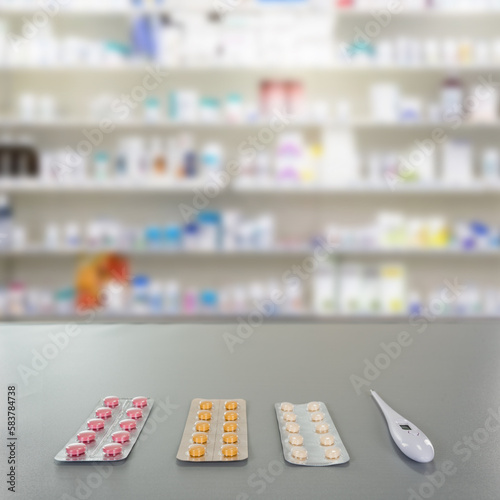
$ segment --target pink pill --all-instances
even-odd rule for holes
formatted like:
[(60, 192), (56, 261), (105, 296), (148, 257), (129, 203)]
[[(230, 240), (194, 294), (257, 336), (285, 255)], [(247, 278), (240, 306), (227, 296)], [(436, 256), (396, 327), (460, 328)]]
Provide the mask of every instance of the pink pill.
[(130, 433), (126, 431), (118, 431), (114, 433), (113, 433), (111, 437), (114, 442), (119, 443), (124, 443), (130, 440)]
[(86, 448), (85, 444), (79, 443), (72, 443), (74, 444), (69, 444), (66, 448), (66, 452), (68, 456), (73, 457), (77, 457), (82, 455), (86, 453)]
[(135, 420), (130, 419), (121, 420), (119, 424), (121, 428), (126, 431), (130, 431), (136, 429), (137, 425)]
[(106, 456), (110, 456), (113, 457), (118, 455), (122, 453), (122, 445), (120, 444), (113, 443), (103, 446), (103, 452)]
[(139, 408), (143, 408), (147, 406), (147, 398), (145, 397), (137, 397), (132, 400), (132, 402), (133, 406)]
[(100, 408), (96, 410), (96, 416), (99, 418), (103, 419), (107, 419), (111, 417), (112, 415), (112, 410), (109, 408)]
[(142, 410), (134, 408), (128, 409), (126, 413), (129, 418), (136, 419), (142, 418)]
[(113, 408), (117, 407), (119, 404), (119, 399), (120, 398), (112, 396), (114, 397), (108, 397), (104, 398), (104, 404), (106, 407)]
[(96, 437), (96, 432), (95, 432), (91, 430), (87, 431), (84, 431), (80, 432), (77, 436), (78, 441), (82, 443), (90, 443), (94, 441)]
[(95, 418), (97, 419), (92, 419), (87, 422), (87, 425), (88, 429), (95, 431), (99, 431), (103, 429), (105, 425), (105, 424), (104, 420)]

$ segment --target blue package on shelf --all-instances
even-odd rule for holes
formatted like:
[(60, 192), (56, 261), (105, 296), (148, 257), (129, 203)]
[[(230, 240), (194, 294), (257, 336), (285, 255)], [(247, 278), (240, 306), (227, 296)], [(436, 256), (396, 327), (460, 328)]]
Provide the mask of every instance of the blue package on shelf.
[(165, 238), (166, 248), (169, 250), (179, 250), (182, 246), (182, 228), (177, 225), (170, 225), (165, 228), (164, 234)]
[(144, 313), (149, 312), (149, 291), (148, 291), (150, 283), (149, 277), (144, 275), (138, 275), (132, 278), (132, 293), (133, 303), (132, 307), (135, 312)]
[(151, 16), (139, 16), (133, 20), (132, 31), (132, 42), (134, 55), (144, 56), (151, 59), (155, 59), (157, 54), (156, 32), (155, 27), (155, 22)]
[(146, 228), (145, 233), (145, 239), (147, 247), (157, 248), (162, 245), (162, 231), (160, 227), (155, 226), (151, 226)]
[(214, 211), (203, 211), (198, 214), (197, 219), (200, 229), (200, 234), (201, 238), (200, 245), (205, 250), (209, 249), (214, 250), (221, 249), (222, 245), (221, 213)]
[(470, 225), (470, 229), (474, 240), (477, 247), (481, 248), (490, 247), (490, 229), (488, 225), (479, 221), (473, 221)]
[(199, 295), (199, 302), (200, 306), (203, 310), (203, 312), (217, 312), (218, 302), (218, 295), (216, 291), (211, 289), (207, 289), (201, 291)]
[(197, 224), (195, 223), (188, 223), (190, 224), (186, 224), (185, 229), (184, 229), (187, 234), (196, 234), (199, 232), (199, 228)]
[(194, 251), (198, 250), (198, 243), (199, 239), (200, 231), (198, 224), (193, 222), (194, 223), (189, 223), (184, 226), (184, 230), (182, 238), (182, 244), (184, 249), (188, 251)]
[(162, 292), (161, 287), (156, 286), (153, 287), (149, 295), (149, 309), (151, 314), (159, 314), (163, 312), (164, 304)]

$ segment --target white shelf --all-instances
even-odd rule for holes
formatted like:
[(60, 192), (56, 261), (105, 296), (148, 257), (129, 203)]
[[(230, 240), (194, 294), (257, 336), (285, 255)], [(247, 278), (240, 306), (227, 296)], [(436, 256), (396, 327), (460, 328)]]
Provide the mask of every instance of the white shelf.
[[(66, 314), (6, 315), (0, 316), (0, 322), (56, 323), (61, 322), (88, 322), (88, 315), (93, 313), (98, 321), (108, 323), (116, 323), (120, 322), (135, 323), (191, 323), (195, 322), (212, 323), (235, 324), (240, 316), (247, 316), (250, 312), (239, 314), (225, 314), (221, 313), (207, 314), (175, 314), (169, 315), (164, 313), (139, 315), (129, 314), (109, 314), (98, 310), (78, 313)], [(323, 323), (327, 324), (336, 323), (362, 324), (371, 323), (399, 323), (410, 319), (410, 313), (387, 315), (389, 314), (368, 314), (364, 315), (348, 314), (319, 315), (309, 312), (294, 314), (280, 314), (266, 318), (266, 323), (294, 322), (305, 323)], [(498, 321), (500, 315), (483, 314), (475, 315), (443, 315), (435, 319), (437, 323), (459, 322), (492, 321)]]
[[(280, 185), (275, 183), (257, 184), (247, 184), (236, 183), (225, 189), (238, 193), (257, 195), (293, 195), (310, 194), (317, 195), (321, 194), (350, 195), (381, 195), (385, 196), (404, 195), (426, 196), (431, 195), (446, 195), (450, 196), (500, 194), (500, 186), (482, 184), (463, 186), (453, 186), (436, 184), (432, 185), (399, 185), (393, 190), (387, 185), (374, 185), (361, 183), (357, 185), (347, 186), (332, 186), (316, 185), (306, 186)], [(198, 180), (168, 184), (156, 183), (120, 184), (116, 182), (90, 183), (71, 184), (67, 183), (51, 184), (32, 181), (26, 181), (18, 184), (14, 183), (4, 184), (0, 183), (0, 192), (14, 194), (18, 193), (77, 194), (142, 194), (157, 193), (161, 194), (190, 193), (197, 189), (201, 189), (206, 186), (205, 182)]]
[[(435, 9), (429, 8), (427, 9), (406, 9), (392, 15), (392, 20), (403, 18), (422, 18), (420, 17), (431, 18), (435, 17), (438, 18), (444, 17), (451, 18), (466, 19), (472, 16), (482, 16), (486, 17), (495, 16), (500, 16), (500, 9), (456, 9), (452, 10), (448, 9)], [(334, 11), (336, 15), (344, 17), (362, 17), (373, 16), (373, 11), (368, 9), (344, 8), (339, 8)]]
[(51, 194), (60, 193), (84, 194), (103, 193), (107, 194), (118, 193), (125, 193), (129, 194), (140, 193), (190, 193), (195, 189), (204, 187), (206, 183), (199, 180), (195, 180), (165, 184), (161, 182), (152, 183), (145, 183), (137, 182), (136, 184), (128, 183), (119, 184), (120, 181), (96, 183), (80, 183), (76, 184), (63, 182), (56, 184), (51, 184), (38, 181), (26, 181), (18, 184), (14, 183), (4, 184), (0, 182), (0, 192), (9, 193), (47, 193)]
[(125, 255), (129, 257), (140, 257), (149, 258), (153, 257), (169, 259), (216, 258), (271, 258), (306, 257), (312, 253), (312, 250), (306, 249), (273, 249), (257, 251), (173, 251), (158, 249), (129, 249), (117, 247), (105, 247), (95, 248), (93, 247), (72, 249), (72, 248), (52, 250), (46, 250), (37, 248), (20, 250), (0, 251), (0, 258), (52, 258), (75, 257), (83, 255), (96, 255), (104, 253), (115, 253)]
[(294, 194), (298, 195), (303, 194), (370, 195), (379, 195), (388, 196), (401, 194), (406, 195), (426, 196), (427, 195), (449, 195), (454, 196), (471, 195), (500, 194), (500, 184), (497, 186), (484, 183), (473, 184), (466, 186), (452, 186), (440, 184), (425, 185), (411, 184), (406, 185), (402, 184), (393, 189), (384, 184), (361, 184), (354, 186), (328, 186), (314, 185), (308, 186), (278, 185), (277, 183), (255, 184), (236, 183), (231, 186), (233, 190), (240, 193), (255, 194), (284, 194), (282, 195)]
[[(394, 128), (407, 130), (416, 129), (443, 128), (444, 129), (457, 129), (457, 126), (451, 123), (443, 122), (417, 121), (387, 122), (375, 121), (371, 119), (360, 119), (349, 122), (345, 122), (345, 126), (350, 126), (357, 128), (363, 128), (394, 129)], [(500, 121), (469, 122), (465, 121), (458, 127), (459, 130), (468, 129), (495, 129), (500, 128)]]
[(395, 257), (442, 257), (473, 258), (496, 257), (500, 257), (500, 249), (477, 250), (465, 251), (460, 249), (444, 248), (429, 249), (393, 248), (382, 249), (344, 249), (334, 252), (339, 255), (360, 257), (364, 256)]
[(138, 63), (129, 62), (121, 64), (99, 65), (78, 64), (70, 65), (17, 65), (10, 65), (0, 64), (0, 71), (16, 73), (17, 72), (69, 72), (73, 73), (78, 72), (86, 72), (90, 71), (97, 72), (115, 73), (122, 72), (144, 72), (148, 67), (152, 67), (156, 68), (160, 71), (165, 71), (173, 73), (192, 72), (206, 72), (211, 74), (228, 71), (241, 73), (252, 71), (256, 72), (285, 71), (291, 71), (295, 72), (306, 71), (331, 71), (340, 68), (329, 64), (324, 66), (298, 65), (292, 66), (270, 65), (245, 65), (241, 66), (216, 64), (189, 66), (167, 66), (159, 65), (154, 61), (145, 61)]
[(338, 63), (322, 65), (304, 65), (286, 66), (277, 64), (271, 65), (242, 65), (242, 66), (218, 64), (189, 66), (167, 66), (159, 65), (153, 61), (136, 62), (129, 62), (121, 64), (99, 65), (78, 64), (70, 65), (65, 64), (49, 65), (10, 65), (0, 64), (0, 71), (13, 73), (24, 72), (68, 72), (72, 73), (79, 72), (97, 72), (114, 73), (143, 72), (149, 67), (154, 67), (161, 71), (166, 71), (172, 73), (191, 73), (200, 72), (213, 74), (220, 72), (232, 72), (245, 74), (249, 72), (267, 73), (272, 72), (316, 72), (331, 73), (374, 72), (428, 73), (473, 72), (500, 72), (500, 64), (489, 64), (429, 65), (425, 64), (413, 65), (350, 63)]
[[(125, 121), (116, 121), (112, 123), (116, 128), (125, 130), (139, 128), (146, 130), (187, 128), (194, 129), (223, 129), (226, 133), (227, 129), (241, 129), (256, 128), (260, 128), (269, 126), (269, 122), (264, 120), (256, 122), (239, 122), (235, 123), (223, 121), (209, 122), (202, 122), (162, 121), (153, 122), (142, 120), (129, 120)], [(99, 120), (65, 119), (60, 119), (48, 121), (26, 121), (14, 119), (0, 119), (0, 127), (9, 128), (32, 128), (55, 129), (65, 129), (72, 128), (79, 129), (87, 127), (99, 127)], [(291, 127), (320, 128), (330, 125), (333, 122), (317, 121), (309, 121), (305, 120), (292, 123)]]
[[(288, 128), (326, 128), (330, 127), (353, 128), (403, 129), (407, 130), (416, 129), (441, 128), (445, 129), (458, 128), (454, 124), (443, 122), (417, 121), (404, 121), (386, 122), (360, 118), (347, 121), (328, 120), (324, 121), (298, 120), (289, 122)], [(258, 129), (269, 125), (268, 121), (234, 123), (221, 121), (215, 122), (184, 122), (166, 121), (150, 122), (143, 120), (129, 120), (127, 121), (116, 121), (112, 124), (118, 129), (125, 130), (139, 128), (146, 130), (169, 129), (221, 129), (225, 132), (229, 129)], [(99, 120), (61, 119), (49, 121), (34, 121), (30, 122), (16, 119), (0, 119), (0, 128), (37, 129), (79, 129), (87, 127), (99, 127)], [(465, 122), (460, 125), (460, 129), (500, 129), (500, 120), (496, 121), (472, 122)]]
[[(38, 248), (4, 251), (0, 251), (0, 257), (20, 258), (25, 257), (71, 257), (85, 254), (118, 253), (130, 256), (145, 257), (180, 258), (192, 258), (219, 257), (224, 258), (257, 257), (261, 258), (276, 257), (280, 258), (310, 255), (314, 252), (312, 248), (281, 249), (279, 248), (259, 251), (255, 250), (251, 251), (171, 251), (159, 249), (129, 249), (118, 247), (83, 247), (79, 248), (63, 248), (54, 250)], [(343, 257), (350, 256), (361, 257), (365, 256), (384, 257), (446, 257), (469, 258), (500, 257), (500, 249), (478, 250), (466, 251), (458, 249), (445, 248), (427, 249), (398, 248), (358, 249), (341, 248), (333, 251), (330, 255)]]
[[(87, 7), (83, 8), (67, 7), (62, 6), (56, 15), (67, 16), (120, 17), (132, 17), (143, 14), (161, 14), (184, 13), (199, 14), (203, 15), (218, 11), (217, 7), (218, 3), (212, 1), (197, 5), (189, 4), (190, 0), (179, 0), (175, 2), (167, 1), (165, 6), (151, 7), (132, 6), (123, 8), (95, 7)], [(329, 15), (335, 11), (330, 8), (304, 4), (300, 2), (283, 4), (277, 3), (276, 4), (254, 3), (249, 2), (247, 5), (235, 5), (234, 9), (229, 9), (224, 13), (237, 15), (240, 14), (257, 14), (261, 15), (275, 12), (280, 13), (325, 14)], [(0, 16), (12, 15), (10, 16), (32, 15), (41, 9), (34, 7), (10, 7), (0, 6)]]
[[(61, 6), (56, 16), (128, 17), (132, 17), (141, 14), (195, 13), (200, 14), (206, 14), (216, 11), (212, 2), (202, 5), (191, 5), (187, 2), (168, 2), (168, 5), (156, 7), (128, 7), (122, 8), (96, 7), (74, 8)], [(364, 17), (373, 15), (373, 11), (368, 9), (344, 8), (331, 8), (298, 3), (276, 4), (250, 3), (246, 5), (238, 5), (226, 12), (230, 14), (263, 14), (275, 12), (330, 15), (344, 17)], [(431, 17), (467, 18), (471, 16), (500, 16), (500, 9), (465, 9), (459, 10), (437, 9), (407, 9), (393, 15), (393, 19), (410, 17), (412, 18)], [(0, 6), (0, 16), (10, 16), (32, 15), (41, 9), (34, 7), (12, 7)]]

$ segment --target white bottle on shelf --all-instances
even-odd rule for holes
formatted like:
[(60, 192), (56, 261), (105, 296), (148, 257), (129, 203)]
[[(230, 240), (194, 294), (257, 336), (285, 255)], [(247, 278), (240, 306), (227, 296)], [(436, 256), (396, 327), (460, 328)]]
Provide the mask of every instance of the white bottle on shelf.
[(472, 146), (470, 142), (466, 140), (456, 139), (451, 140), (444, 144), (443, 149), (443, 182), (450, 185), (468, 185), (473, 181), (472, 168)]
[(164, 293), (164, 309), (166, 314), (171, 315), (176, 315), (180, 313), (180, 290), (178, 282), (174, 280), (170, 280), (165, 284)]
[(201, 154), (201, 162), (202, 172), (207, 178), (211, 179), (216, 174), (222, 170), (223, 166), (223, 149), (220, 143), (214, 141), (210, 141), (203, 146)]
[(337, 279), (336, 268), (332, 262), (324, 262), (319, 265), (313, 279), (313, 312), (318, 315), (334, 315), (337, 311)]
[(326, 186), (339, 186), (359, 183), (361, 175), (360, 168), (360, 163), (357, 151), (358, 150), (353, 132), (348, 129), (346, 130), (332, 130), (326, 131), (323, 137), (323, 144), (324, 150), (322, 174), (321, 183)]

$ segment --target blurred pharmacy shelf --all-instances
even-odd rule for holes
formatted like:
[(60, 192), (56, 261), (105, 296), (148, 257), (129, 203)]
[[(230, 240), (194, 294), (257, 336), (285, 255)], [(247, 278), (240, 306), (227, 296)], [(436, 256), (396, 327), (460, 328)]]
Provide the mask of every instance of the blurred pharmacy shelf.
[[(13, 151), (25, 136), (40, 156), (76, 147), (82, 131), (97, 128), (104, 106), (93, 106), (105, 94), (129, 93), (151, 66), (167, 75), (150, 97), (157, 101), (156, 118), (147, 121), (145, 109), (138, 106), (133, 119), (113, 121), (115, 129), (95, 148), (108, 172), (100, 176), (95, 157), (89, 158), (87, 176), (58, 183), (40, 167), (38, 173), (5, 175), (0, 162), (0, 194), (10, 199), (1, 206), (25, 247), (0, 248), (0, 290), (14, 305), (0, 311), (29, 311), (25, 314), (3, 314), (0, 319), (16, 322), (80, 321), (79, 314), (56, 315), (75, 294), (75, 259), (114, 252), (130, 257), (132, 274), (149, 276), (151, 284), (165, 288), (171, 279), (185, 289), (218, 291), (219, 307), (225, 292), (253, 280), (281, 280), (283, 272), (313, 256), (313, 247), (304, 243), (324, 235), (326, 224), (341, 224), (346, 230), (345, 245), (332, 252), (331, 267), (322, 268), (303, 281), (303, 312), (278, 314), (265, 320), (272, 322), (389, 322), (410, 317), (405, 314), (314, 314), (317, 302), (328, 303), (330, 292), (345, 287), (344, 307), (357, 299), (351, 292), (407, 296), (410, 310), (412, 292), (418, 291), (420, 305), (437, 293), (445, 280), (457, 278), (485, 292), (498, 289), (500, 305), (500, 277), (496, 260), (500, 255), (500, 179), (490, 152), (498, 144), (499, 113), (492, 119), (443, 122), (441, 104), (459, 87), (447, 77), (453, 74), (468, 92), (482, 75), (495, 83), (500, 72), (500, 40), (497, 36), (500, 9), (407, 9), (392, 16), (390, 25), (369, 47), (354, 43), (357, 33), (374, 17), (371, 9), (333, 7), (333, 0), (294, 2), (234, 2), (220, 39), (207, 26), (207, 19), (216, 19), (212, 1), (169, 0), (157, 7), (132, 7), (126, 2), (75, 1), (59, 10), (31, 50), (27, 43), (17, 55), (0, 50), (0, 135), (12, 138)], [(95, 240), (83, 235), (90, 221), (106, 219), (126, 221), (126, 228), (138, 229), (140, 240), (151, 227), (161, 232), (174, 223), (183, 236), (179, 201), (192, 205), (193, 198), (207, 187), (206, 170), (177, 177), (168, 161), (158, 168), (164, 176), (118, 179), (119, 140), (132, 143), (141, 133), (147, 146), (140, 150), (151, 156), (150, 135), (160, 137), (165, 151), (168, 138), (185, 133), (190, 135), (190, 152), (199, 159), (208, 151), (217, 154), (220, 165), (237, 158), (231, 149), (243, 139), (270, 125), (259, 108), (263, 102), (277, 110), (277, 84), (292, 81), (292, 103), (311, 108), (305, 118), (292, 122), (287, 132), (302, 139), (278, 144), (283, 150), (300, 144), (309, 159), (321, 149), (326, 163), (308, 169), (286, 155), (256, 167), (250, 175), (232, 180), (206, 209), (222, 218), (234, 209), (244, 214), (231, 228), (252, 231), (251, 219), (263, 215), (273, 217), (272, 243), (260, 250), (212, 251), (175, 250), (134, 246), (129, 239)], [(448, 155), (448, 168), (437, 154), (429, 175), (391, 185), (383, 183), (387, 156), (407, 158), (416, 141), (428, 139), (435, 129), (441, 129), (459, 146), (468, 141), (472, 176), (453, 179), (449, 166), (460, 164), (460, 146)], [(356, 236), (383, 209), (407, 217), (386, 229), (396, 242), (407, 228), (407, 241), (447, 241), (447, 246), (374, 248), (372, 239), (364, 248)], [(230, 48), (267, 30), (273, 21), (279, 23), (266, 33), (266, 52), (281, 49), (305, 27), (306, 39), (297, 38), (288, 57), (251, 57), (256, 45), (242, 45), (249, 51), (224, 58), (216, 51), (201, 58), (196, 36), (211, 46), (218, 43)], [(192, 314), (164, 314), (137, 314), (97, 312), (95, 322), (236, 322), (239, 314), (204, 314), (203, 305)], [(217, 117), (225, 116), (228, 95), (236, 96), (236, 120), (172, 120), (172, 93), (184, 107), (191, 92), (191, 100), (217, 100)], [(0, 34), (15, 30), (41, 12), (36, 2), (0, 1)], [(370, 118), (369, 104), (379, 99), (370, 92), (379, 83), (387, 85), (380, 90), (406, 106), (396, 119)], [(155, 55), (141, 42), (148, 38), (146, 18), (162, 20), (161, 42), (170, 49)], [(30, 291), (61, 295), (50, 308), (30, 308)], [(438, 321), (498, 319), (500, 314), (444, 314)], [(78, 227), (78, 247), (49, 246), (51, 229), (60, 235), (56, 245), (70, 245), (65, 229)], [(351, 139), (361, 164), (344, 160), (349, 154), (340, 147)], [(327, 156), (325, 136), (333, 132), (339, 156)], [(305, 17), (328, 19), (326, 34), (322, 23), (315, 34)], [(170, 50), (186, 46), (192, 51), (190, 57), (170, 58)], [(404, 262), (396, 271), (378, 267), (378, 262), (399, 260)], [(347, 41), (356, 54), (348, 61), (338, 53)], [(187, 15), (198, 20), (181, 34), (176, 31)], [(328, 57), (311, 59), (323, 45), (329, 39)], [(382, 157), (378, 178), (367, 158)], [(339, 174), (350, 168), (359, 169), (354, 181)], [(471, 307), (469, 311), (500, 311), (500, 307)], [(297, 177), (282, 172), (287, 159)], [(321, 177), (331, 167), (341, 179)], [(431, 217), (419, 234), (419, 220)], [(303, 47), (307, 55), (294, 62)], [(453, 226), (453, 238), (443, 236)], [(299, 242), (279, 248), (279, 242)], [(230, 26), (247, 27), (231, 32)], [(472, 305), (483, 299), (470, 298)]]

